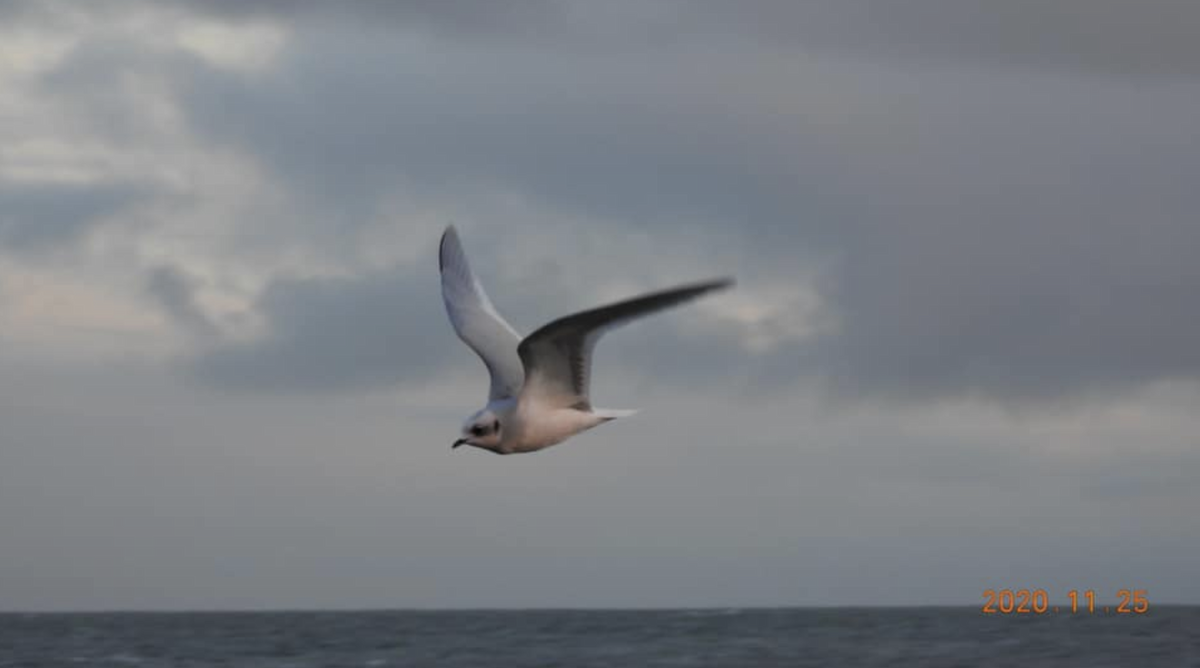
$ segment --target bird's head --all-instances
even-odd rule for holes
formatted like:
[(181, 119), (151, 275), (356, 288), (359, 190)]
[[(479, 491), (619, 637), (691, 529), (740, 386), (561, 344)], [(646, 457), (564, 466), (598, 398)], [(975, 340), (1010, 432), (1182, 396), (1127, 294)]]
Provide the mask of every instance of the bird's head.
[(498, 416), (492, 411), (488, 409), (483, 409), (472, 416), (465, 422), (462, 431), (462, 437), (453, 443), (452, 449), (465, 444), (497, 452), (501, 443), (501, 432), (502, 426)]

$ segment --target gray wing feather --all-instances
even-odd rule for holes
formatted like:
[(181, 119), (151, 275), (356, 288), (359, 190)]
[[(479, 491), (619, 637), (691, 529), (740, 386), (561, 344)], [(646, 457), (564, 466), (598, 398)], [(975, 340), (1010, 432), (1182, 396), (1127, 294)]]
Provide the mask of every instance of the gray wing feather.
[(572, 407), (590, 411), (589, 382), (592, 352), (596, 342), (604, 332), (642, 316), (689, 301), (706, 293), (731, 286), (734, 281), (726, 278), (668, 289), (585, 311), (555, 320), (540, 328), (521, 341), (517, 350), (524, 367), (526, 382), (525, 392), (536, 394), (538, 398), (558, 407)]
[(449, 225), (443, 234), (439, 249), (439, 265), (443, 298), (449, 318), (459, 338), (482, 359), (490, 374), (489, 400), (516, 396), (523, 384), (524, 374), (521, 360), (517, 353), (520, 336), (498, 313), (470, 268), (455, 228)]

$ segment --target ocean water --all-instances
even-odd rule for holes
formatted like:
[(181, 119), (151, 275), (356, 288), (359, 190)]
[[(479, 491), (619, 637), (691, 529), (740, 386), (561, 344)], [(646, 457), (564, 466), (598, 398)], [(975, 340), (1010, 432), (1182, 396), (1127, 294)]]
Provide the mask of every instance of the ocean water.
[(978, 608), (690, 610), (664, 611), (526, 611), (0, 614), (0, 666), (43, 667), (224, 667), (269, 668), (428, 666), (463, 667), (552, 667), (645, 666), (753, 668), (771, 666), (1009, 666), (1027, 668), (1042, 666), (1200, 666), (1200, 607), (1157, 607), (1142, 615), (983, 615)]

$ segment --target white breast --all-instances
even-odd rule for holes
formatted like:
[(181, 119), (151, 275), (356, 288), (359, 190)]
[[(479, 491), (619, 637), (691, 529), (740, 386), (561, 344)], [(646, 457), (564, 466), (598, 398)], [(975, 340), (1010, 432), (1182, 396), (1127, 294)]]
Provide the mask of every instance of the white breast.
[(506, 425), (503, 431), (502, 451), (511, 452), (531, 452), (559, 443), (573, 435), (595, 426), (604, 420), (591, 413), (572, 409), (551, 408), (531, 402), (521, 402), (510, 424)]

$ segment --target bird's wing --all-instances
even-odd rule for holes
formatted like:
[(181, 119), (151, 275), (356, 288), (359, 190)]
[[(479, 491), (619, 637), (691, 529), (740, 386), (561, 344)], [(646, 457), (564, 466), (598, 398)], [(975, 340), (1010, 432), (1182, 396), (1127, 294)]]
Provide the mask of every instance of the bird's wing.
[(592, 352), (596, 342), (604, 332), (644, 315), (683, 303), (711, 291), (728, 287), (734, 283), (731, 279), (719, 279), (656, 292), (560, 318), (538, 329), (520, 342), (518, 352), (524, 367), (526, 383), (523, 392), (555, 407), (573, 407), (590, 411), (589, 382)]
[(498, 313), (470, 268), (455, 228), (451, 225), (445, 231), (440, 242), (439, 265), (443, 298), (449, 318), (459, 338), (477, 353), (489, 370), (490, 376), (489, 400), (516, 396), (523, 384), (524, 374), (521, 360), (517, 353), (520, 336)]

